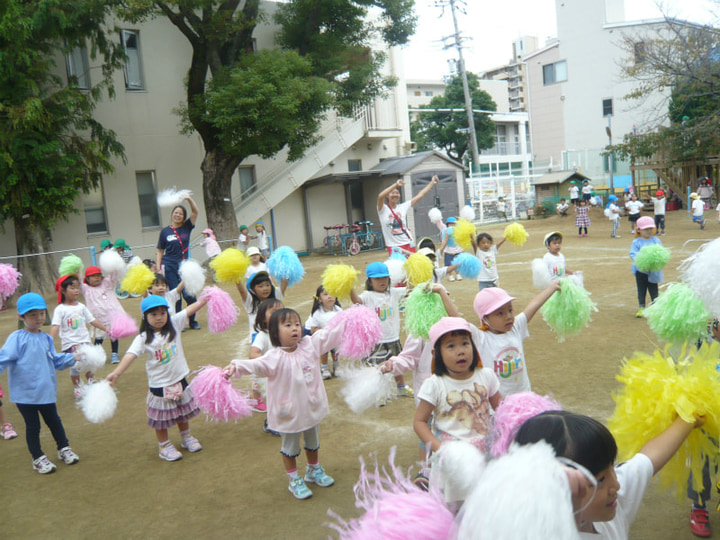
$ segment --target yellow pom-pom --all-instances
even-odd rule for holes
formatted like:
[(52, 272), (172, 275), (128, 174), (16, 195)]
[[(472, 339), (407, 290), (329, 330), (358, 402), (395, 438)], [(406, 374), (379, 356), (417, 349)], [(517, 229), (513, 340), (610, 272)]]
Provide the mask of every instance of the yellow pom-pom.
[(506, 227), (503, 234), (504, 238), (508, 241), (517, 246), (522, 246), (526, 242), (529, 235), (523, 225), (517, 222), (513, 222)]
[(145, 293), (150, 287), (155, 279), (155, 274), (143, 263), (129, 266), (127, 271), (120, 284), (120, 287), (127, 292), (140, 295)]
[(653, 355), (638, 353), (630, 359), (624, 360), (621, 373), (617, 378), (624, 386), (614, 397), (617, 409), (607, 423), (617, 442), (620, 462), (636, 454), (647, 442), (667, 429), (677, 416), (690, 423), (695, 422), (695, 415), (704, 416), (706, 421), (702, 429), (694, 429), (677, 452), (659, 474), (663, 487), (673, 487), (680, 501), (684, 498), (689, 472), (692, 472), (694, 489), (701, 491), (703, 463), (706, 457), (710, 462), (710, 471), (715, 471), (718, 464), (717, 443), (720, 425), (720, 402), (716, 399), (720, 392), (720, 380), (716, 369), (720, 352), (720, 343), (715, 343), (711, 346), (704, 344), (699, 350), (692, 344), (685, 344), (676, 359), (669, 354), (670, 344), (662, 351), (656, 350)]
[(233, 247), (224, 250), (211, 261), (208, 265), (215, 271), (215, 278), (217, 282), (234, 284), (241, 280), (244, 276), (247, 269), (250, 264), (250, 260), (245, 252)]
[(350, 293), (356, 285), (357, 279), (359, 273), (352, 265), (338, 264), (333, 264), (326, 267), (321, 276), (323, 286), (327, 293), (340, 299), (345, 299), (350, 297)]
[(475, 225), (469, 221), (461, 217), (453, 228), (448, 228), (448, 234), (452, 234), (456, 244), (464, 250), (472, 253), (472, 239), (474, 238), (476, 231)]
[(415, 286), (427, 282), (431, 280), (433, 275), (433, 265), (430, 259), (424, 255), (417, 253), (413, 253), (404, 263), (404, 269), (408, 282)]

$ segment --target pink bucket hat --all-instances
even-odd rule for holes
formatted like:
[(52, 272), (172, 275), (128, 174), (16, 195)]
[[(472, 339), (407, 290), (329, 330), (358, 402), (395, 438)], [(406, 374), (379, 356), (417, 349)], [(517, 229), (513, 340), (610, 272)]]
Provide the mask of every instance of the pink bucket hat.
[(504, 305), (516, 299), (516, 298), (508, 295), (503, 289), (495, 287), (486, 288), (477, 293), (473, 303), (474, 309), (479, 318), (482, 319), (488, 314), (493, 312)]
[(636, 228), (639, 230), (651, 228), (655, 228), (655, 224), (654, 219), (648, 216), (644, 216), (639, 218), (636, 224)]
[(211, 239), (216, 240), (215, 234), (214, 233), (212, 229), (208, 228), (207, 228), (202, 231), (203, 234), (208, 234)]
[(457, 331), (465, 331), (469, 333), (471, 332), (470, 324), (464, 319), (457, 317), (443, 317), (438, 322), (431, 326), (429, 332), (429, 336), (432, 346), (434, 347), (437, 341), (444, 335), (450, 332)]

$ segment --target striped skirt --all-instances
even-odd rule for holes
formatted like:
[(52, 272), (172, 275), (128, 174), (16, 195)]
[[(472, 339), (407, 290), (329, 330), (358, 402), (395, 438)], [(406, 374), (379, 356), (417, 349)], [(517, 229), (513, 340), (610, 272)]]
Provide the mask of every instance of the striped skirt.
[(192, 390), (189, 386), (184, 389), (181, 399), (176, 401), (172, 400), (168, 400), (163, 397), (157, 396), (148, 390), (147, 397), (147, 407), (148, 425), (152, 428), (158, 430), (168, 429), (180, 422), (186, 422), (200, 413), (200, 409), (197, 406), (193, 397)]

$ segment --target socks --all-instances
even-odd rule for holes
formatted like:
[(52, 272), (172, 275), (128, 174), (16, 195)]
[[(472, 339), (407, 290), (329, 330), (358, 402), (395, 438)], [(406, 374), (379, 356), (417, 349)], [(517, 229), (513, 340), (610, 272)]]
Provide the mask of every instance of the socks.
[(294, 469), (285, 471), (291, 480), (297, 479), (299, 477), (298, 474), (297, 468)]
[(159, 446), (161, 450), (167, 447), (171, 444), (170, 440), (168, 438), (168, 440), (163, 442), (159, 442)]
[(311, 470), (317, 469), (319, 466), (319, 462), (313, 463), (309, 463), (308, 461), (308, 468)]
[(183, 441), (187, 440), (191, 435), (191, 431), (188, 427), (188, 429), (184, 431), (180, 431), (181, 436)]

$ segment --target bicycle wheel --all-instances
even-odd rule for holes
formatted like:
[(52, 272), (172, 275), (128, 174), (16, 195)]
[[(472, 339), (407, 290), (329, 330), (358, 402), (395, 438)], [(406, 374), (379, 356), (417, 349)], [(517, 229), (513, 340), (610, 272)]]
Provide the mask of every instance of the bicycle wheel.
[(332, 236), (332, 245), (335, 250), (341, 246), (341, 238), (339, 234), (336, 234)]
[(377, 242), (376, 234), (372, 233), (367, 233), (363, 242), (364, 246), (368, 249), (374, 247)]
[(353, 237), (350, 241), (347, 246), (347, 249), (351, 256), (352, 255), (356, 255), (360, 252), (361, 248), (360, 244), (359, 243), (355, 237)]

